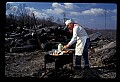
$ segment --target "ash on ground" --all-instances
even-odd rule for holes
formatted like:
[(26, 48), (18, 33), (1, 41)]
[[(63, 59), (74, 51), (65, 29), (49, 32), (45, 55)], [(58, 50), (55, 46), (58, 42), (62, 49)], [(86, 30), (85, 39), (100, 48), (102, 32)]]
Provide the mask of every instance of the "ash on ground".
[[(44, 65), (44, 57), (46, 52), (50, 50), (56, 48), (57, 50), (57, 44), (59, 43), (66, 44), (70, 39), (70, 37), (68, 31), (65, 31), (65, 29), (61, 27), (57, 28), (59, 27), (42, 28), (42, 26), (41, 25), (41, 29), (37, 30), (40, 38), (39, 37), (41, 44), (41, 48), (40, 50), (37, 41), (36, 35), (33, 30), (25, 29), (18, 30), (20, 29), (19, 27), (15, 29), (12, 33), (8, 31), (5, 35), (5, 76), (8, 77), (29, 77), (48, 78), (116, 78), (116, 64), (117, 60), (116, 53), (116, 31), (114, 30), (95, 30), (94, 32), (90, 33), (89, 33), (91, 44), (90, 43), (89, 53), (90, 69), (83, 69), (84, 65), (83, 57), (82, 60), (82, 69), (80, 70), (75, 70), (73, 69), (71, 70), (69, 65), (65, 65), (64, 64), (63, 69), (59, 69), (55, 75), (55, 71), (54, 62), (52, 63), (47, 64), (47, 67), (46, 72), (45, 74)], [(75, 57), (74, 55), (73, 62), (73, 66), (74, 68)], [(70, 47), (73, 48), (74, 48), (74, 46)]]

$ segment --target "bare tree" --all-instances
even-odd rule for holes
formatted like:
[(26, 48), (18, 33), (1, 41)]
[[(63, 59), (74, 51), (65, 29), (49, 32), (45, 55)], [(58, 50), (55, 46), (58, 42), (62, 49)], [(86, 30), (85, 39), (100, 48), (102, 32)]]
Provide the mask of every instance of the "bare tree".
[(27, 14), (25, 7), (26, 7), (26, 4), (19, 4), (18, 6), (19, 10), (18, 10), (21, 17), (22, 28), (23, 26), (24, 28), (25, 22), (25, 18)]
[(61, 19), (59, 18), (57, 18), (56, 23), (63, 25), (63, 23)]
[(48, 23), (45, 23), (49, 26), (52, 26), (54, 21), (54, 17), (52, 16), (48, 17), (50, 18), (46, 18), (46, 22)]

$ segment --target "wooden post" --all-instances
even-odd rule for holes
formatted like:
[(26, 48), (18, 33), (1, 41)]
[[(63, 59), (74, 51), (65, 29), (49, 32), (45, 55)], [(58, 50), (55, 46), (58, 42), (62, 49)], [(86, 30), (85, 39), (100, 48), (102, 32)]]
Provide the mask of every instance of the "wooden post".
[(38, 45), (39, 43), (39, 48), (42, 49), (41, 44), (40, 38), (37, 32), (37, 25), (34, 13), (32, 13), (33, 15), (35, 26), (34, 24), (35, 28), (35, 32), (37, 37)]

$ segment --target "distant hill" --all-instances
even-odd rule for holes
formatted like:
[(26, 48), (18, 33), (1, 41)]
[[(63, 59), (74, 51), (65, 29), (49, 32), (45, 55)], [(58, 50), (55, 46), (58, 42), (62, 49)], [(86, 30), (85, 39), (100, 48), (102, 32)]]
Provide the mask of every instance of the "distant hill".
[(84, 29), (86, 30), (88, 34), (92, 34), (96, 32), (100, 32), (103, 36), (105, 38), (109, 39), (116, 40), (116, 36), (117, 30), (113, 29), (105, 29), (107, 30), (104, 29), (98, 30), (86, 28)]

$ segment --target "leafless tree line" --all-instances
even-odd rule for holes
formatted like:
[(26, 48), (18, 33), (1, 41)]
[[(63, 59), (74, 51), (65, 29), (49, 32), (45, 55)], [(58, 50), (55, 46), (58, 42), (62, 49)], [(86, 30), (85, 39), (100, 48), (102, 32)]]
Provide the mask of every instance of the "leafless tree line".
[[(24, 8), (28, 6), (25, 4), (19, 4), (17, 10), (14, 8), (12, 8), (13, 6), (9, 4), (7, 4), (6, 7), (6, 11), (9, 10), (10, 11), (9, 14), (6, 15), (6, 26), (10, 26), (11, 25), (23, 27), (25, 26), (29, 27), (34, 26), (34, 17), (33, 17), (28, 14), (26, 9)], [(54, 26), (55, 25), (59, 26), (59, 25), (63, 24), (62, 19), (58, 18), (57, 18), (55, 22), (55, 18), (52, 16), (47, 17), (49, 18), (42, 17), (44, 18), (36, 18), (36, 21), (38, 25), (43, 24), (47, 25), (48, 26)]]

